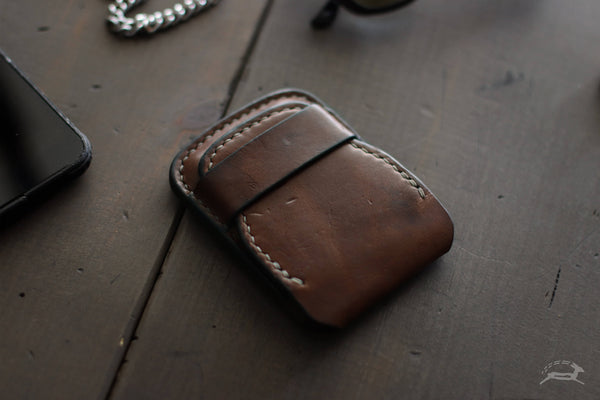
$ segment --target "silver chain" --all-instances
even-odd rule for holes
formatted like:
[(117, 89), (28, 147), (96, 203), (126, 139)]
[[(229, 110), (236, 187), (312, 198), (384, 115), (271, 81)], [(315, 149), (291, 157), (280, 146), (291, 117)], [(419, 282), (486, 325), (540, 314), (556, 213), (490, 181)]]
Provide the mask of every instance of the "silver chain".
[(139, 13), (132, 18), (125, 16), (127, 12), (136, 6), (145, 2), (147, 0), (114, 0), (108, 7), (109, 15), (106, 20), (112, 31), (128, 37), (141, 33), (151, 34), (178, 24), (203, 11), (217, 4), (221, 0), (185, 0), (181, 3), (177, 3), (171, 8), (167, 8), (162, 11), (158, 11), (149, 14), (143, 13)]

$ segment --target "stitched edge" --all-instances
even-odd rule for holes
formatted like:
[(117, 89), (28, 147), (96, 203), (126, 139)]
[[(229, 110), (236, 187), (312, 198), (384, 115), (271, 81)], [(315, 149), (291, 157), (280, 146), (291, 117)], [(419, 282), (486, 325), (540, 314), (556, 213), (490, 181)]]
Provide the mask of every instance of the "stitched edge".
[(390, 166), (397, 172), (401, 175), (401, 177), (409, 183), (413, 187), (417, 190), (420, 197), (424, 200), (426, 195), (423, 188), (411, 177), (404, 171), (399, 168), (396, 163), (394, 163), (392, 159), (382, 154), (374, 152), (367, 148), (359, 144), (354, 143), (350, 143), (353, 147), (362, 151), (367, 154), (371, 155), (374, 157), (383, 161)]
[(229, 143), (235, 140), (235, 138), (239, 137), (252, 128), (260, 124), (273, 116), (277, 115), (284, 112), (291, 111), (297, 111), (302, 109), (302, 107), (297, 106), (293, 107), (287, 107), (280, 110), (274, 111), (268, 114), (259, 120), (253, 122), (249, 125), (243, 128), (236, 132), (231, 136), (218, 145), (213, 152), (209, 157), (209, 162), (208, 169), (210, 170), (213, 166), (213, 160), (217, 153), (222, 149)]
[(196, 196), (190, 186), (184, 181), (184, 163), (202, 144), (229, 125), (232, 125), (240, 121), (249, 114), (266, 104), (282, 99), (289, 98), (295, 98), (310, 101), (308, 98), (297, 93), (292, 95), (285, 93), (280, 96), (276, 96), (267, 98), (263, 101), (257, 103), (252, 107), (246, 110), (236, 117), (232, 119), (228, 119), (215, 126), (200, 138), (195, 145), (182, 154), (179, 159), (181, 164), (176, 172), (178, 174), (177, 179), (182, 185), (186, 195), (193, 198), (198, 204), (220, 224), (224, 225), (217, 215)]
[(290, 276), (289, 272), (283, 269), (279, 263), (273, 260), (269, 254), (264, 251), (256, 242), (255, 238), (252, 234), (250, 225), (248, 223), (246, 216), (242, 213), (242, 221), (245, 228), (245, 232), (250, 240), (250, 245), (261, 255), (262, 255), (266, 262), (273, 267), (273, 269), (279, 273), (283, 279), (285, 279), (295, 283), (299, 285), (304, 285), (304, 281), (299, 278)]
[(191, 148), (184, 152), (180, 158), (181, 164), (178, 170), (178, 176), (177, 178), (181, 183), (184, 188), (186, 195), (193, 194), (192, 189), (185, 183), (183, 175), (184, 168), (183, 167), (184, 162), (207, 140), (222, 130), (225, 126), (234, 124), (240, 121), (249, 114), (266, 104), (285, 98), (296, 98), (310, 101), (307, 97), (299, 94), (292, 95), (288, 95), (288, 92), (281, 95), (267, 98), (263, 101), (257, 103), (252, 107), (246, 110), (236, 117), (232, 119), (228, 119), (215, 126), (209, 131)]

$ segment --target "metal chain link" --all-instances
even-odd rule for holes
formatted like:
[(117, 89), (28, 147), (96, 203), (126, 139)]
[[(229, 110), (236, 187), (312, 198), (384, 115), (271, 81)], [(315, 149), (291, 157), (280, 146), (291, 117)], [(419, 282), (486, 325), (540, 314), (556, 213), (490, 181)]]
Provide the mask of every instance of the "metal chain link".
[(106, 19), (111, 31), (130, 37), (140, 33), (151, 34), (178, 24), (203, 11), (218, 4), (219, 0), (185, 0), (181, 3), (177, 3), (171, 8), (167, 8), (162, 11), (158, 11), (149, 14), (143, 13), (139, 13), (132, 18), (125, 15), (128, 11), (136, 6), (145, 2), (147, 0), (114, 0), (108, 7), (109, 15)]

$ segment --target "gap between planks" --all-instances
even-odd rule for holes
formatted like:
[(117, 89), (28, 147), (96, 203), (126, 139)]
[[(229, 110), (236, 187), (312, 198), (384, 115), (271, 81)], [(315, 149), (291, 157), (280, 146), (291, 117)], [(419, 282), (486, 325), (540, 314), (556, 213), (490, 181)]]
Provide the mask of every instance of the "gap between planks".
[[(152, 269), (147, 283), (134, 310), (132, 317), (121, 339), (120, 343), (122, 349), (110, 370), (111, 372), (107, 379), (107, 382), (100, 398), (105, 399), (110, 399), (118, 383), (118, 378), (131, 346), (132, 339), (137, 331), (150, 300), (156, 284), (162, 272), (163, 266), (170, 251), (175, 237), (185, 212), (185, 206), (180, 204), (175, 215), (170, 228), (158, 256), (157, 261)], [(227, 90), (226, 99), (220, 118), (222, 118), (228, 113), (233, 99), (241, 81), (241, 79), (270, 12), (274, 0), (267, 0), (266, 4), (258, 20), (255, 28), (245, 52)]]

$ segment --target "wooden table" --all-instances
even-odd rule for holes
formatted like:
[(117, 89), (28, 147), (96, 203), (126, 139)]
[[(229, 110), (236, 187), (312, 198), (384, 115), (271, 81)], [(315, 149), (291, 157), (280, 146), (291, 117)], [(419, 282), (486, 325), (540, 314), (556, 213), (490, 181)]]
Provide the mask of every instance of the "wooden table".
[[(0, 231), (0, 397), (8, 399), (283, 399), (600, 399), (600, 51), (600, 3), (596, 0), (455, 0), (421, 0), (405, 10), (369, 19), (342, 12), (331, 31), (311, 31), (309, 21), (324, 0), (223, 0), (219, 6), (181, 26), (151, 38), (121, 39), (109, 33), (104, 23), (107, 1), (3, 1), (0, 5), (0, 46), (93, 142), (93, 164), (82, 177), (27, 216)], [(181, 206), (170, 190), (167, 177), (170, 161), (180, 148), (220, 116), (269, 91), (290, 85), (312, 91), (338, 111), (366, 140), (386, 150), (415, 172), (448, 208), (456, 227), (453, 250), (344, 331), (307, 330), (287, 315), (220, 241)], [(549, 371), (572, 371), (572, 361), (586, 370), (576, 376), (582, 382), (551, 380), (539, 385)], [(142, 10), (170, 6), (170, 1), (152, 0)], [(567, 363), (543, 370), (553, 360)]]

